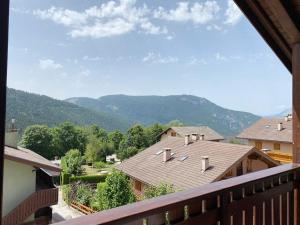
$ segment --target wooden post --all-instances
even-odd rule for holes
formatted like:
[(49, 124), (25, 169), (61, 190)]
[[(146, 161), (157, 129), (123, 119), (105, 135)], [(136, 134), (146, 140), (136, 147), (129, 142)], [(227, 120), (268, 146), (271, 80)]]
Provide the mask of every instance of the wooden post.
[[(292, 63), (293, 81), (293, 137), (293, 162), (296, 163), (300, 163), (300, 43), (296, 43), (298, 44), (294, 44), (293, 49)], [(300, 196), (299, 183), (298, 185), (299, 179), (299, 174), (298, 172), (295, 176), (294, 202), (294, 225), (300, 225)]]
[(8, 35), (9, 13), (9, 0), (0, 0), (0, 13), (1, 17), (0, 22), (0, 218), (2, 218), (2, 203), (3, 197), (2, 199), (3, 193), (3, 176), (4, 156), (4, 147), (5, 125), (6, 103), (6, 96), (7, 66), (7, 62), (8, 40)]
[(294, 95), (292, 96), (293, 100), (293, 150), (293, 162), (296, 163), (300, 163), (300, 43), (298, 43), (293, 46), (292, 69), (293, 73), (292, 85), (293, 87), (292, 93)]

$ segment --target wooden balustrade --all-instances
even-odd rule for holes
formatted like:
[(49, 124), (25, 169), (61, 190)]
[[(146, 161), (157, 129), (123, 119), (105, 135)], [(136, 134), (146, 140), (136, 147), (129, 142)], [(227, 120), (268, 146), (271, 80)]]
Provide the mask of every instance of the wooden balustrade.
[(2, 219), (2, 225), (16, 225), (20, 224), (31, 215), (41, 208), (57, 204), (58, 200), (58, 188), (54, 188), (50, 189), (46, 189), (40, 190), (35, 192), (22, 202), (17, 207), (4, 217)]
[(271, 224), (276, 225), (285, 225), (292, 224), (298, 220), (299, 211), (298, 206), (298, 193), (300, 177), (300, 165), (296, 164), (287, 164), (281, 166), (213, 183), (196, 188), (132, 204), (97, 213), (62, 222), (56, 225), (79, 225), (83, 224), (96, 225), (117, 225), (121, 224), (128, 225), (159, 225), (163, 224), (186, 225), (213, 225), (217, 224), (232, 225), (267, 225)]
[(293, 158), (292, 154), (280, 152), (278, 151), (270, 151), (266, 153), (272, 158), (277, 161), (280, 161), (282, 163), (291, 163), (293, 159)]

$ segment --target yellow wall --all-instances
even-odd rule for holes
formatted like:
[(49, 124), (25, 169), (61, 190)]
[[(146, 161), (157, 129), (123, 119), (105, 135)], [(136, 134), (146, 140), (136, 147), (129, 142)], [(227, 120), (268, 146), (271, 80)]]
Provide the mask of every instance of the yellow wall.
[[(36, 191), (36, 174), (33, 167), (6, 159), (4, 162), (4, 179), (3, 186), (4, 184), (3, 191), (3, 212), (2, 216), (4, 216), (12, 210), (20, 203)], [(33, 214), (31, 217), (33, 218)]]
[[(292, 144), (290, 143), (275, 142), (269, 141), (261, 141), (262, 143), (262, 148), (265, 149), (269, 149), (273, 151), (274, 149), (274, 143), (280, 143), (280, 152), (292, 154)], [(255, 147), (255, 141), (253, 140), (249, 140), (247, 144)]]

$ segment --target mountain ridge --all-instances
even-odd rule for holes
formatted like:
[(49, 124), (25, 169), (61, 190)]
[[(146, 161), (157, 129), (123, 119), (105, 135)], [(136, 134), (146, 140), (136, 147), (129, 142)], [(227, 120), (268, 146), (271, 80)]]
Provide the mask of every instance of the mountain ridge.
[(100, 112), (104, 112), (124, 118), (131, 124), (139, 123), (144, 125), (148, 125), (159, 122), (164, 124), (177, 119), (187, 125), (207, 125), (226, 136), (234, 136), (260, 118), (259, 116), (246, 112), (227, 109), (216, 104), (205, 98), (192, 95), (175, 95), (161, 96), (157, 95), (135, 96), (121, 94), (116, 95), (111, 95), (103, 96), (98, 98), (78, 97), (66, 99), (65, 101), (70, 102), (89, 109)]

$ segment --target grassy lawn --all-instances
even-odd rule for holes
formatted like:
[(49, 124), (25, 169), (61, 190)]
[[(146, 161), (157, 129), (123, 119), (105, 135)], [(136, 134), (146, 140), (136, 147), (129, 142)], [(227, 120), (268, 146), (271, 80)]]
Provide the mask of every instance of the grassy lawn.
[(106, 167), (101, 169), (93, 168), (87, 165), (85, 165), (81, 166), (85, 169), (85, 174), (88, 175), (95, 175), (100, 174), (101, 171), (106, 171), (111, 172), (112, 170), (115, 166), (115, 164), (107, 164), (107, 166)]

